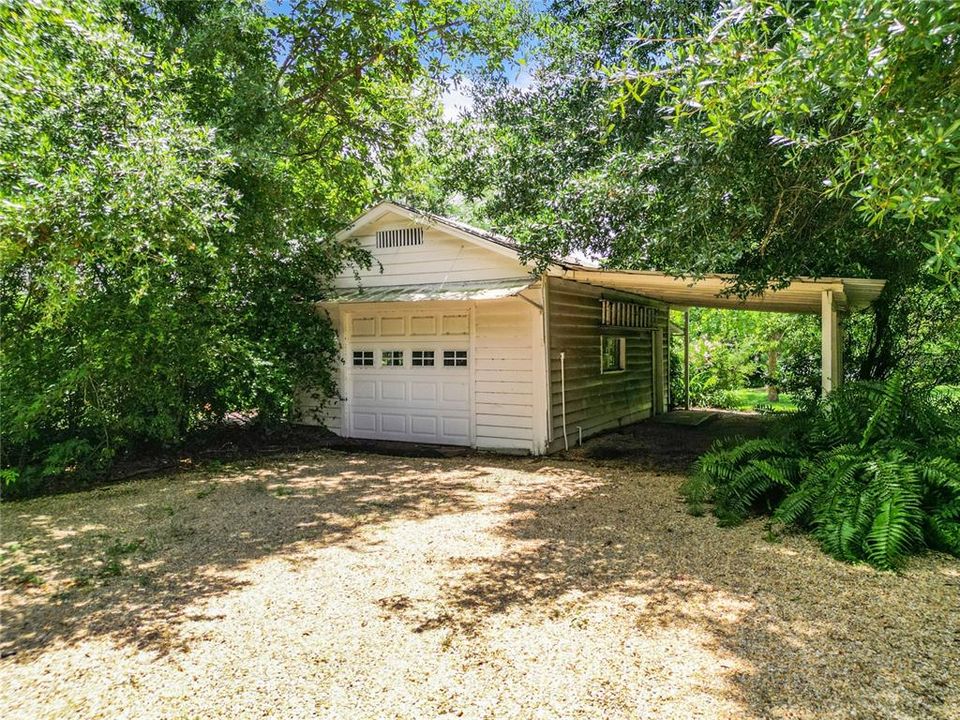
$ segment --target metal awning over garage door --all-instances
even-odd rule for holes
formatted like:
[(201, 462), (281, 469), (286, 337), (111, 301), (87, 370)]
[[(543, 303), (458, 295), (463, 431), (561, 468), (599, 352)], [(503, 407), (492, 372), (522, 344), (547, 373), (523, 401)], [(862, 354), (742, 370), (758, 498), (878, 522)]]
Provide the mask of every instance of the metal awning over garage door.
[(538, 284), (538, 278), (528, 277), (482, 281), (454, 282), (434, 284), (367, 287), (336, 291), (335, 296), (327, 299), (323, 302), (362, 303), (425, 301), (459, 301), (500, 299), (514, 296)]

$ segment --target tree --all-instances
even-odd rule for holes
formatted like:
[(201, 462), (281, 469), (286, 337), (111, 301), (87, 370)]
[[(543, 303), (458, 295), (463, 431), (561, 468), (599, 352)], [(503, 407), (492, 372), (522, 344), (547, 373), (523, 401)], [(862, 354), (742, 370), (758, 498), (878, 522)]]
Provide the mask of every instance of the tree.
[[(767, 143), (784, 148), (787, 165), (799, 168), (815, 163), (824, 198), (849, 199), (865, 225), (895, 232), (919, 226), (929, 255), (929, 268), (955, 286), (960, 270), (960, 191), (956, 170), (960, 163), (960, 88), (955, 81), (960, 63), (960, 48), (955, 37), (960, 24), (960, 2), (953, 0), (819, 0), (809, 2), (744, 0), (724, 9), (698, 37), (672, 51), (668, 67), (659, 78), (640, 66), (637, 77), (668, 87), (664, 99), (675, 122), (695, 116), (704, 134), (723, 147), (747, 131), (758, 131)], [(637, 88), (632, 79), (624, 78), (629, 88)], [(782, 192), (777, 201), (790, 200)]]
[(662, 56), (665, 39), (685, 36), (696, 27), (696, 16), (716, 6), (714, 0), (670, 0), (658, 4), (641, 0), (553, 1), (531, 26), (530, 63), (533, 80), (531, 87), (515, 88), (509, 75), (497, 74), (475, 85), (475, 108), (463, 121), (452, 126), (435, 155), (447, 196), (465, 196), (473, 205), (473, 220), (494, 227), (522, 241), (528, 255), (540, 259), (577, 250), (609, 251), (609, 232), (620, 230), (633, 208), (624, 208), (623, 215), (607, 213), (602, 201), (607, 191), (615, 192), (615, 184), (596, 180), (622, 154), (632, 155), (646, 148), (651, 134), (661, 125), (653, 96), (628, 115), (613, 107), (621, 88), (605, 81), (602, 67), (624, 62), (640, 36), (657, 38), (633, 52), (652, 63)]
[[(496, 2), (296, 3), (289, 16), (270, 18), (255, 1), (147, 2), (116, 0), (88, 3), (18, 1), (0, 6), (0, 236), (2, 343), (2, 463), (23, 477), (102, 468), (121, 452), (146, 445), (174, 445), (188, 433), (235, 411), (250, 412), (266, 424), (291, 418), (298, 390), (308, 385), (329, 396), (336, 341), (327, 321), (313, 306), (345, 262), (364, 259), (325, 239), (379, 193), (418, 182), (405, 171), (418, 165), (415, 137), (421, 120), (436, 114), (436, 76), (449, 70), (450, 60), (490, 50), (491, 58), (510, 47), (511, 6)], [(471, 33), (465, 22), (485, 23), (484, 30)]]
[[(865, 324), (858, 318), (851, 338), (852, 372), (863, 377), (885, 377), (904, 362), (914, 367), (909, 376), (944, 379), (942, 365), (919, 367), (930, 354), (909, 339), (920, 326), (927, 337), (956, 338), (960, 299), (943, 298), (943, 280), (951, 274), (946, 239), (957, 215), (950, 208), (956, 193), (951, 108), (955, 109), (955, 42), (940, 29), (951, 27), (952, 3), (870, 2), (861, 17), (853, 0), (782, 5), (751, 1), (721, 11), (706, 3), (698, 9), (667, 3), (648, 7), (612, 2), (553, 6), (537, 30), (544, 36), (533, 62), (541, 69), (533, 89), (482, 88), (477, 114), (453, 132), (456, 150), (448, 187), (474, 201), (482, 222), (522, 239), (529, 255), (541, 258), (579, 251), (601, 258), (610, 267), (653, 269), (688, 276), (722, 271), (736, 276), (728, 291), (741, 296), (780, 286), (796, 275), (887, 278), (888, 288)], [(866, 84), (857, 85), (878, 30), (895, 15), (909, 26), (877, 50), (908, 65), (880, 62)], [(894, 150), (897, 142), (909, 142), (908, 161)], [(921, 309), (932, 302), (941, 310), (928, 318)], [(913, 119), (898, 127), (899, 107)], [(868, 102), (881, 103), (891, 100), (873, 115)], [(960, 382), (956, 363), (946, 375)], [(942, 249), (931, 263), (931, 242)], [(901, 195), (913, 204), (893, 207)], [(920, 94), (911, 95), (911, 77)]]
[[(690, 342), (690, 384), (692, 401), (696, 405), (720, 407), (736, 407), (740, 404), (730, 391), (767, 385), (769, 402), (776, 402), (779, 397), (770, 395), (784, 389), (798, 398), (809, 400), (820, 394), (820, 344), (818, 319), (811, 316), (764, 312), (691, 308), (689, 312), (692, 331)], [(672, 364), (677, 376), (673, 378), (675, 397), (682, 391), (681, 367), (679, 362)]]

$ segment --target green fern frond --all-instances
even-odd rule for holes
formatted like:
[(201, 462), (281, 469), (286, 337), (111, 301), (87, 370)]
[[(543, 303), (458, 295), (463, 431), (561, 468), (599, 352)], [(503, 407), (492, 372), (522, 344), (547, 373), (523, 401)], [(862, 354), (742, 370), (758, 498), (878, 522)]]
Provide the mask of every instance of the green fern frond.
[(925, 483), (932, 487), (939, 488), (960, 494), (960, 463), (946, 457), (941, 457), (926, 458), (921, 467), (921, 475)]
[(859, 445), (862, 449), (879, 438), (894, 438), (902, 417), (903, 401), (903, 382), (899, 376), (894, 376), (888, 382), (878, 385), (881, 400), (871, 415), (863, 432)]
[(713, 493), (714, 485), (710, 477), (700, 472), (696, 472), (683, 482), (680, 488), (680, 494), (688, 505), (693, 506), (699, 506), (713, 499)]
[(899, 496), (893, 496), (883, 501), (875, 518), (865, 542), (866, 554), (872, 565), (881, 569), (893, 569), (897, 567), (904, 556), (918, 540), (915, 523), (916, 519), (903, 498)]
[(781, 503), (773, 514), (773, 520), (783, 525), (807, 525), (809, 520), (808, 516), (819, 497), (819, 486), (812, 483), (805, 483), (788, 495)]
[(711, 498), (720, 524), (735, 524), (755, 510), (770, 512), (776, 523), (811, 528), (824, 551), (843, 561), (866, 561), (881, 569), (896, 568), (907, 554), (927, 545), (960, 554), (960, 420), (947, 416), (930, 398), (906, 387), (899, 377), (883, 382), (852, 383), (842, 387), (772, 437), (715, 444), (697, 463), (695, 474), (682, 489), (692, 504)]
[(960, 520), (938, 514), (931, 514), (927, 519), (927, 528), (928, 545), (943, 550), (955, 556), (960, 557)]

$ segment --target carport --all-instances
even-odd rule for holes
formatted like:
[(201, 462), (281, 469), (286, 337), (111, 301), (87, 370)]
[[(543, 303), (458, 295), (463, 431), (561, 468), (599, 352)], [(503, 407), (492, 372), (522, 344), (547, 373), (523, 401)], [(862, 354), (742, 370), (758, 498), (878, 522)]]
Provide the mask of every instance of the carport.
[(742, 298), (729, 293), (736, 276), (723, 274), (712, 274), (694, 278), (677, 277), (653, 271), (628, 271), (604, 270), (567, 264), (562, 276), (574, 281), (637, 293), (659, 300), (684, 313), (684, 376), (686, 405), (689, 406), (689, 307), (696, 307), (808, 314), (819, 314), (821, 321), (821, 361), (823, 394), (828, 393), (842, 381), (842, 335), (840, 321), (841, 316), (870, 306), (880, 295), (885, 285), (885, 280), (849, 278), (795, 278), (783, 287)]

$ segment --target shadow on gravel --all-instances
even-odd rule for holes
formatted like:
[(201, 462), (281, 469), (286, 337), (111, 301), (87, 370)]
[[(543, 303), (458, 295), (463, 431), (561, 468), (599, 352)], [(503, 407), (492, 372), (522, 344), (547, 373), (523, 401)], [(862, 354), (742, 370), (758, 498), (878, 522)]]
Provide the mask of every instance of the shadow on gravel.
[(960, 666), (960, 598), (950, 586), (960, 587), (954, 560), (940, 554), (914, 560), (915, 572), (900, 576), (832, 561), (810, 545), (794, 551), (783, 544), (766, 541), (759, 521), (740, 528), (719, 528), (711, 517), (690, 517), (675, 494), (677, 475), (625, 477), (621, 469), (631, 464), (617, 462), (587, 469), (594, 482), (558, 475), (554, 499), (521, 498), (502, 509), (508, 521), (497, 529), (511, 551), (464, 568), (452, 567), (444, 592), (444, 610), (431, 618), (409, 618), (414, 630), (447, 628), (463, 638), (481, 637), (492, 616), (522, 609), (527, 615), (545, 617), (575, 597), (582, 604), (611, 595), (636, 607), (636, 631), (652, 636), (662, 627), (707, 633), (719, 656), (733, 656), (742, 661), (727, 680), (732, 694), (758, 717), (952, 717), (960, 700), (954, 669)]
[(72, 643), (97, 636), (163, 653), (176, 648), (176, 630), (188, 605), (244, 587), (238, 571), (257, 559), (296, 551), (298, 547), (363, 546), (363, 531), (396, 519), (427, 519), (438, 514), (462, 512), (477, 506), (475, 479), (483, 472), (464, 467), (442, 475), (427, 476), (440, 469), (436, 461), (398, 458), (379, 463), (375, 472), (364, 458), (331, 453), (299, 461), (278, 461), (262, 469), (224, 469), (163, 477), (4, 505), (3, 588), (15, 602), (3, 601), (2, 657), (20, 656), (56, 642)]

